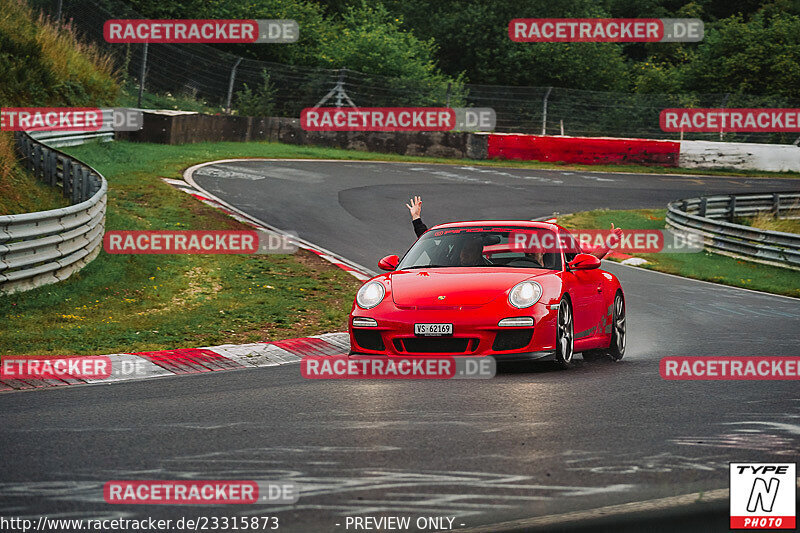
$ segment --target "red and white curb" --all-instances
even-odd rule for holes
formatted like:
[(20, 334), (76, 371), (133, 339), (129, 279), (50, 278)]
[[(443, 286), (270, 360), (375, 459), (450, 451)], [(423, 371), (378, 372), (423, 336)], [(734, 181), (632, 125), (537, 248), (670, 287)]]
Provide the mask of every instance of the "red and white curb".
[[(345, 355), (350, 351), (349, 335), (345, 333), (329, 333), (321, 335), (270, 342), (236, 345), (230, 344), (210, 347), (113, 354), (107, 356), (111, 359), (111, 376), (104, 379), (0, 379), (0, 392), (8, 392), (17, 390), (40, 389), (84, 384), (109, 383), (176, 375), (182, 375), (260, 367), (274, 366), (297, 363), (305, 356), (324, 356)], [(136, 372), (126, 372), (126, 369), (136, 368)]]
[[(194, 172), (205, 166), (222, 163), (245, 161), (253, 161), (253, 159), (225, 159), (198, 164), (187, 169), (184, 173), (184, 180), (161, 178), (168, 184), (191, 195), (205, 204), (222, 211), (239, 221), (256, 229), (269, 232), (287, 237), (290, 242), (303, 249), (311, 252), (350, 274), (361, 281), (365, 281), (374, 276), (374, 272), (361, 265), (306, 240), (296, 237), (270, 225), (228, 203), (202, 188), (193, 179)], [(273, 159), (255, 159), (266, 161), (288, 161)]]

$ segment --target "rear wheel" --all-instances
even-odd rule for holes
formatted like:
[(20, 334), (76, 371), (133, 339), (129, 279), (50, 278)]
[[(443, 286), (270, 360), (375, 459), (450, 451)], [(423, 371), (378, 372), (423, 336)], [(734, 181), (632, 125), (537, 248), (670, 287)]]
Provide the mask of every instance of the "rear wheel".
[(571, 366), (574, 353), (574, 327), (572, 309), (568, 298), (563, 297), (559, 305), (557, 321), (556, 352), (555, 358), (557, 365), (563, 368), (568, 368)]
[(590, 362), (605, 360), (619, 361), (624, 355), (626, 344), (626, 328), (625, 305), (624, 298), (619, 290), (615, 296), (613, 307), (611, 326), (612, 330), (612, 336), (608, 348), (587, 350), (582, 352), (583, 360)]

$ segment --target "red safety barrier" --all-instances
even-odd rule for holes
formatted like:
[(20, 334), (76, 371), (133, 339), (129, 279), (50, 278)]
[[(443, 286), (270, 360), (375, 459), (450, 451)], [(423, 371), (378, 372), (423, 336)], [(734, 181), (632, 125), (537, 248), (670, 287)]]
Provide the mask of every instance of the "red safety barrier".
[(638, 164), (677, 167), (681, 143), (675, 141), (640, 139), (607, 138), (523, 135), (512, 134), (490, 134), (488, 140), (488, 158), (530, 160), (579, 164)]

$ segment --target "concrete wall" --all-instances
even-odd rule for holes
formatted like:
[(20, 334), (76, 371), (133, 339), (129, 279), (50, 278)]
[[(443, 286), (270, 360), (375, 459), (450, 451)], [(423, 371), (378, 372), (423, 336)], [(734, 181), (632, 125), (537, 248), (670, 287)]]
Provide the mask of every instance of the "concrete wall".
[(753, 143), (733, 143), (702, 141), (680, 141), (680, 147), (679, 166), (687, 168), (730, 168), (746, 170), (777, 171), (791, 171), (800, 172), (800, 147), (793, 145), (759, 144)]
[(679, 143), (674, 141), (620, 138), (603, 138), (509, 134), (490, 134), (488, 141), (488, 154), (490, 158), (570, 163), (575, 164), (634, 164), (657, 165), (674, 167), (678, 165)]

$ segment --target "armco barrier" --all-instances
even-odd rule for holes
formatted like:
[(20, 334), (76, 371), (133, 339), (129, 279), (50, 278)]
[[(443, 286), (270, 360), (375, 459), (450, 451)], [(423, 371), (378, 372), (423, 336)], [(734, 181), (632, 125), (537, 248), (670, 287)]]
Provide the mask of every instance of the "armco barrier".
[(63, 208), (31, 213), (0, 216), (0, 293), (12, 293), (26, 290), (65, 279), (96, 257), (102, 246), (106, 207), (107, 183), (104, 177), (87, 165), (57, 150), (51, 148), (33, 139), (27, 133), (19, 132), (15, 134), (16, 144), (28, 168), (38, 177), (50, 185), (61, 187), (65, 197), (69, 198), (73, 205)]
[(111, 119), (113, 109), (102, 109), (103, 125), (98, 131), (44, 131), (28, 132), (30, 137), (47, 145), (54, 148), (78, 145), (88, 142), (109, 142), (114, 140), (114, 131)]
[(529, 160), (578, 164), (639, 164), (677, 167), (681, 143), (674, 141), (639, 139), (527, 135), (515, 134), (489, 134), (488, 139), (488, 158)]
[(748, 217), (763, 213), (768, 213), (781, 218), (800, 218), (800, 193), (796, 192), (782, 193), (708, 196), (675, 201), (668, 205), (666, 219), (667, 226), (681, 232), (689, 232), (702, 235), (706, 249), (712, 252), (757, 262), (800, 270), (800, 235), (785, 232), (769, 231), (733, 223), (736, 217)]

